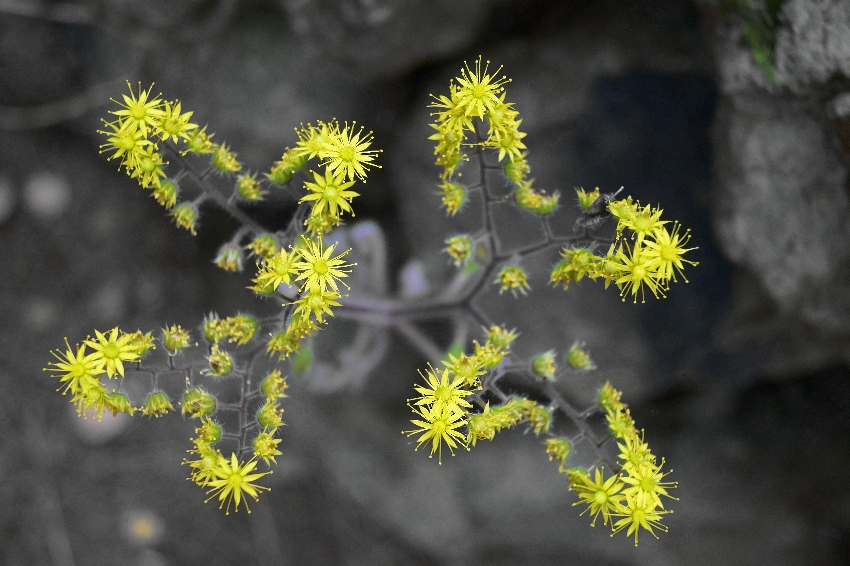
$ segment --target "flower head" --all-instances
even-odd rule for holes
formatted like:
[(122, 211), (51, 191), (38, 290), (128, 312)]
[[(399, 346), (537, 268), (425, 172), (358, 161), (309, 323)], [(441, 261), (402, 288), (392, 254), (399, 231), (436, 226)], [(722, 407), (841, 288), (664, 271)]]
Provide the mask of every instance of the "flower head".
[(604, 471), (600, 468), (596, 468), (594, 479), (582, 474), (576, 474), (570, 475), (572, 489), (578, 493), (579, 499), (574, 505), (585, 505), (589, 506), (582, 513), (590, 512), (592, 517), (591, 526), (595, 526), (596, 521), (601, 514), (604, 524), (608, 524), (609, 520), (613, 521), (612, 516), (623, 512), (625, 497), (621, 492), (624, 486), (619, 475), (615, 474), (605, 480)]
[(453, 216), (462, 208), (466, 201), (467, 197), (467, 191), (461, 184), (445, 181), (440, 186), (442, 197), (442, 203), (449, 215)]
[(228, 461), (223, 455), (219, 454), (216, 467), (211, 471), (214, 478), (206, 484), (212, 488), (208, 493), (208, 501), (217, 496), (220, 502), (220, 508), (224, 507), (226, 502), (226, 514), (228, 514), (232, 502), (237, 513), (241, 504), (244, 500), (246, 510), (250, 515), (250, 510), (247, 503), (246, 495), (250, 496), (257, 502), (259, 498), (258, 492), (265, 490), (269, 492), (270, 488), (257, 485), (254, 481), (272, 472), (252, 473), (256, 467), (258, 461), (254, 458), (243, 464), (238, 461), (235, 452)]
[(472, 240), (466, 235), (452, 236), (445, 242), (447, 246), (444, 250), (454, 261), (455, 266), (459, 266), (466, 263), (472, 258), (473, 246)]
[(438, 460), (441, 465), (442, 449), (443, 443), (447, 444), (452, 454), (459, 443), (463, 443), (465, 436), (456, 429), (466, 424), (465, 412), (452, 408), (445, 404), (439, 407), (431, 406), (413, 407), (414, 412), (421, 418), (410, 420), (417, 428), (403, 433), (409, 436), (421, 433), (417, 441), (417, 449), (430, 441), (431, 447), (431, 458), (436, 451), (438, 454)]
[(348, 264), (342, 259), (350, 250), (344, 252), (332, 258), (336, 243), (324, 249), (322, 239), (316, 240), (307, 240), (306, 245), (295, 250), (302, 259), (293, 265), (300, 272), (295, 281), (302, 281), (301, 290), (316, 287), (324, 291), (328, 290), (339, 291), (337, 283), (341, 278), (346, 277), (352, 264)]
[(463, 109), (465, 116), (472, 117), (484, 118), (486, 112), (491, 111), (500, 104), (499, 94), (504, 90), (503, 85), (511, 80), (505, 77), (498, 78), (494, 76), (501, 70), (501, 66), (492, 75), (488, 72), (489, 66), (489, 60), (482, 70), (482, 60), (480, 56), (476, 61), (474, 71), (465, 63), (465, 68), (461, 70), (461, 76), (457, 79), (459, 87), (456, 92), (456, 106)]
[(219, 267), (226, 271), (231, 271), (235, 272), (242, 271), (243, 265), (243, 253), (240, 247), (231, 243), (229, 243), (224, 245), (220, 248), (216, 257), (213, 262)]
[(466, 383), (464, 377), (456, 377), (452, 379), (448, 370), (436, 370), (430, 366), (424, 374), (419, 371), (426, 383), (426, 387), (418, 386), (414, 388), (421, 396), (409, 401), (415, 401), (415, 406), (424, 405), (429, 406), (440, 412), (445, 406), (451, 411), (463, 411), (462, 407), (471, 407), (471, 403), (465, 400), (466, 396), (471, 395), (472, 391), (462, 389)]
[(555, 354), (554, 350), (549, 350), (535, 357), (533, 360), (532, 368), (534, 373), (539, 376), (550, 380), (554, 379), (557, 368), (555, 360)]
[(62, 353), (58, 351), (50, 351), (58, 361), (49, 363), (43, 370), (56, 373), (52, 377), (60, 379), (60, 383), (64, 384), (63, 396), (69, 390), (75, 395), (81, 388), (81, 382), (85, 377), (90, 379), (105, 372), (105, 360), (98, 352), (86, 353), (86, 343), (76, 345), (76, 352), (71, 348), (66, 338), (66, 351)]
[(216, 399), (202, 388), (199, 387), (187, 390), (184, 394), (182, 402), (182, 416), (189, 415), (194, 418), (202, 418), (211, 415), (216, 409)]
[(228, 352), (224, 350), (217, 344), (213, 344), (211, 348), (211, 352), (208, 358), (209, 368), (204, 372), (210, 375), (221, 377), (229, 375), (233, 370), (234, 364), (233, 359)]
[(355, 132), (356, 123), (352, 123), (350, 127), (347, 123), (341, 131), (329, 137), (318, 154), (323, 160), (322, 165), (327, 166), (328, 170), (336, 176), (337, 174), (344, 175), (349, 181), (353, 181), (356, 177), (365, 182), (366, 170), (370, 167), (381, 167), (372, 163), (379, 150), (368, 150), (372, 142), (372, 132), (363, 135), (363, 127)]
[(679, 223), (674, 223), (672, 232), (668, 232), (665, 226), (658, 226), (652, 234), (653, 238), (644, 240), (643, 253), (654, 270), (661, 284), (669, 284), (669, 280), (676, 281), (676, 273), (678, 272), (686, 282), (688, 281), (683, 272), (683, 264), (686, 263), (695, 266), (699, 263), (682, 258), (684, 253), (699, 248), (685, 248), (690, 238), (690, 232), (686, 230), (684, 234), (679, 233), (680, 227)]
[(620, 262), (618, 268), (620, 272), (620, 277), (616, 279), (616, 284), (621, 288), (621, 296), (625, 302), (626, 294), (631, 293), (636, 304), (638, 291), (640, 295), (645, 303), (644, 286), (650, 289), (655, 297), (665, 296), (665, 289), (660, 281), (652, 263), (652, 259), (643, 253), (643, 247), (639, 243), (635, 242), (630, 255), (626, 255), (621, 247), (616, 255)]
[(153, 84), (146, 90), (141, 90), (141, 83), (138, 84), (138, 94), (134, 94), (131, 85), (127, 80), (127, 85), (130, 90), (130, 96), (123, 95), (123, 103), (111, 99), (123, 109), (109, 112), (119, 117), (122, 128), (132, 132), (139, 131), (147, 138), (149, 129), (158, 127), (165, 114), (161, 94), (151, 97)]
[(173, 142), (177, 142), (179, 138), (185, 139), (189, 139), (192, 134), (199, 126), (189, 122), (193, 113), (192, 111), (183, 114), (180, 101), (164, 101), (162, 108), (163, 113), (158, 123), (158, 132), (161, 139), (166, 140), (170, 138)]
[(302, 198), (299, 202), (315, 201), (312, 213), (318, 215), (326, 211), (334, 218), (338, 218), (342, 210), (353, 215), (353, 211), (349, 203), (360, 194), (346, 189), (353, 185), (355, 181), (345, 182), (345, 171), (338, 170), (334, 172), (331, 167), (327, 167), (324, 176), (312, 171), (315, 183), (305, 182), (305, 187), (312, 192)]
[(627, 528), (627, 536), (635, 535), (635, 546), (638, 546), (638, 536), (641, 528), (649, 531), (655, 538), (659, 538), (652, 529), (655, 528), (667, 533), (667, 527), (661, 523), (662, 515), (670, 513), (670, 511), (660, 511), (648, 502), (639, 502), (633, 495), (627, 494), (622, 509), (614, 515), (621, 518), (612, 524), (613, 530), (612, 536), (622, 530)]
[(119, 330), (115, 326), (107, 335), (95, 330), (96, 340), (86, 339), (86, 344), (94, 350), (96, 355), (103, 361), (107, 375), (110, 378), (117, 374), (124, 377), (124, 369), (123, 362), (133, 362), (140, 358), (132, 336), (128, 334), (119, 335)]
[(265, 234), (255, 238), (245, 249), (250, 250), (253, 255), (265, 262), (269, 261), (277, 254), (279, 250), (277, 242), (274, 236), (270, 234)]

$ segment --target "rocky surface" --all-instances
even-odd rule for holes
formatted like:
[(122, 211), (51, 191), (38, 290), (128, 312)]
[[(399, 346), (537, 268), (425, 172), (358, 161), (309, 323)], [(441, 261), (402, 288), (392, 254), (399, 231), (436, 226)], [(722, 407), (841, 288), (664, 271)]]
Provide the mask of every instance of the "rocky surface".
[[(719, 242), (727, 256), (750, 273), (759, 286), (741, 286), (737, 322), (729, 321), (730, 348), (750, 349), (757, 343), (770, 352), (760, 364), (764, 371), (780, 377), (850, 360), (850, 210), (848, 186), (844, 96), (850, 85), (850, 4), (828, 0), (789, 0), (783, 5), (775, 38), (775, 84), (755, 62), (742, 37), (743, 19), (720, 9), (718, 3), (704, 2), (708, 37), (715, 55), (721, 100), (715, 127), (714, 218)], [(769, 312), (745, 311), (758, 303)], [(751, 296), (763, 293), (768, 301)]]

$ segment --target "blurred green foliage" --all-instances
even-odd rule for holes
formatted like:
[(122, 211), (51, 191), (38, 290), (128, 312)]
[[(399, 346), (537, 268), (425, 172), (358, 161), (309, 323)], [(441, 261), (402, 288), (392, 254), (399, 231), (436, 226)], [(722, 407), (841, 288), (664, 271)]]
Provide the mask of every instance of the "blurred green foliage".
[(772, 82), (776, 83), (774, 54), (776, 30), (781, 26), (780, 15), (782, 7), (787, 0), (723, 0), (722, 4), (725, 9), (741, 16), (746, 22), (743, 33), (749, 45), (754, 59), (761, 67)]

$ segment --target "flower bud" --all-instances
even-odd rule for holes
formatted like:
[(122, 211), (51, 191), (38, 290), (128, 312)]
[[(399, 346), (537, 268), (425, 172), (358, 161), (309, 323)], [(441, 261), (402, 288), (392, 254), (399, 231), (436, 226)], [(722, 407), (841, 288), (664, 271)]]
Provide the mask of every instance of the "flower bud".
[(186, 416), (187, 414), (194, 418), (199, 418), (207, 416), (213, 413), (216, 409), (216, 401), (214, 397), (200, 387), (195, 389), (187, 390), (184, 394), (182, 402), (182, 415)]

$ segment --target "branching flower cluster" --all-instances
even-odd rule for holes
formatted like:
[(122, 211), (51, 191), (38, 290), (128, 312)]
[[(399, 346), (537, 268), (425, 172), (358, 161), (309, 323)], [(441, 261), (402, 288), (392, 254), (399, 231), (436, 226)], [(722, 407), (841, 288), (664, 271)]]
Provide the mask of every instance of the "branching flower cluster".
[[(579, 411), (564, 399), (557, 387), (558, 378), (570, 372), (594, 370), (595, 365), (581, 343), (574, 343), (564, 357), (566, 368), (559, 369), (555, 350), (548, 350), (526, 361), (517, 359), (508, 348), (518, 334), (493, 324), (474, 302), (489, 282), (517, 298), (530, 292), (529, 275), (521, 265), (522, 257), (560, 247), (560, 258), (549, 274), (549, 283), (568, 289), (571, 282), (600, 279), (619, 288), (622, 298), (645, 299), (645, 288), (657, 298), (663, 297), (680, 275), (685, 281), (684, 264), (697, 265), (684, 257), (691, 234), (676, 223), (661, 219), (662, 210), (617, 195), (576, 189), (580, 213), (574, 227), (577, 236), (555, 236), (548, 221), (559, 205), (560, 193), (547, 194), (534, 189), (518, 112), (506, 98), (504, 86), (510, 80), (490, 73), (479, 57), (472, 70), (467, 64), (446, 95), (433, 96), (436, 165), (442, 168), (440, 188), (443, 206), (449, 216), (459, 213), (471, 193), (478, 192), (484, 203), (482, 229), (476, 234), (457, 234), (447, 240), (444, 250), (460, 270), (461, 290), (451, 300), (489, 330), (484, 347), (475, 342), (475, 353), (446, 357), (440, 370), (429, 367), (423, 375), (426, 385), (414, 387), (419, 396), (409, 400), (416, 428), (404, 434), (419, 434), (417, 448), (427, 444), (441, 461), (443, 442), (451, 449), (474, 447), (479, 440), (492, 440), (498, 431), (526, 422), (536, 436), (544, 435), (546, 450), (580, 497), (576, 505), (587, 505), (594, 526), (599, 515), (616, 533), (624, 531), (638, 543), (639, 530), (667, 530), (660, 520), (672, 511), (665, 510), (660, 496), (675, 499), (667, 492), (677, 484), (663, 479), (666, 474), (635, 427), (627, 406), (620, 401), (621, 394), (607, 382), (599, 393), (598, 406)], [(492, 194), (493, 172), (500, 172), (517, 206), (541, 219), (545, 240), (509, 254), (500, 253), (491, 206), (501, 200)], [(591, 446), (596, 462), (589, 466), (570, 465), (573, 447), (582, 441)], [(477, 180), (467, 185), (459, 180), (471, 152), (477, 161)], [(601, 435), (588, 424), (599, 411), (604, 411), (609, 427)], [(599, 235), (598, 230), (610, 219), (617, 219), (613, 238)], [(618, 461), (614, 462), (602, 447), (616, 439), (620, 452)], [(570, 438), (560, 433), (566, 422), (579, 431)], [(486, 363), (482, 357), (486, 351), (493, 354)], [(614, 473), (605, 478), (605, 464)]]
[[(558, 386), (563, 376), (596, 369), (584, 343), (576, 342), (560, 355), (552, 348), (522, 360), (511, 350), (520, 333), (490, 319), (478, 300), (492, 286), (526, 302), (535, 280), (522, 265), (525, 256), (552, 251), (553, 263), (547, 280), (565, 289), (585, 278), (615, 285), (623, 298), (665, 297), (671, 283), (684, 276), (690, 232), (661, 217), (662, 210), (610, 192), (575, 190), (580, 210), (573, 235), (555, 235), (548, 221), (560, 204), (560, 193), (534, 189), (518, 112), (506, 98), (506, 79), (480, 60), (464, 67), (445, 95), (433, 96), (436, 164), (442, 168), (439, 185), (442, 204), (449, 216), (459, 214), (472, 193), (483, 201), (482, 226), (478, 233), (450, 235), (443, 249), (457, 268), (455, 279), (432, 294), (414, 299), (387, 296), (381, 253), (366, 254), (371, 272), (348, 279), (356, 265), (342, 241), (370, 242), (376, 251), (384, 244), (378, 227), (335, 230), (354, 214), (355, 188), (377, 164), (372, 135), (354, 122), (320, 121), (295, 129), (297, 140), (264, 175), (246, 171), (227, 144), (212, 141), (214, 134), (192, 122), (192, 112), (141, 87), (122, 98), (101, 133), (108, 139), (101, 149), (166, 208), (176, 225), (196, 235), (203, 206), (212, 202), (240, 224), (212, 261), (225, 271), (240, 272), (253, 262), (252, 289), (255, 299), (270, 298), (284, 301), (277, 315), (263, 319), (243, 312), (223, 318), (212, 312), (194, 329), (174, 324), (161, 329), (159, 352), (153, 332), (106, 330), (57, 352), (47, 368), (82, 417), (107, 413), (160, 417), (177, 411), (195, 422), (192, 446), (183, 462), (191, 479), (229, 514), (269, 489), (259, 484), (278, 462), (287, 378), (280, 369), (288, 364), (294, 374), (327, 379), (328, 366), (313, 357), (313, 343), (333, 316), (358, 323), (352, 347), (333, 346), (341, 361), (337, 374), (352, 380), (370, 374), (387, 351), (386, 330), (394, 330), (430, 360), (408, 403), (414, 415), (412, 428), (403, 432), (442, 463), (444, 444), (451, 454), (495, 438), (499, 432), (522, 424), (542, 441), (550, 460), (556, 461), (591, 518), (638, 540), (639, 530), (666, 532), (664, 499), (674, 487), (635, 425), (619, 391), (606, 382), (595, 405), (580, 411), (565, 399)], [(545, 238), (507, 254), (500, 249), (492, 206), (505, 200), (494, 194), (493, 182), (503, 182), (516, 206), (540, 221)], [(293, 197), (293, 216), (284, 230), (267, 230), (243, 209), (264, 199), (274, 189)], [(417, 323), (450, 317), (455, 338), (448, 354)], [(611, 234), (599, 233), (609, 219), (617, 220)], [(468, 339), (475, 326), (483, 329), (482, 341)], [(462, 172), (476, 178), (473, 183), (460, 183)], [(607, 421), (603, 432), (595, 424), (602, 413)], [(617, 459), (606, 449), (617, 443)]]
[[(162, 329), (161, 342), (167, 358), (161, 362), (142, 361), (156, 346), (152, 332), (97, 331), (76, 347), (53, 353), (57, 359), (44, 368), (60, 381), (62, 394), (70, 394), (80, 416), (102, 418), (104, 411), (159, 417), (174, 411), (174, 391), (182, 388), (182, 416), (200, 420), (190, 458), (184, 461), (190, 468), (190, 480), (210, 490), (210, 499), (217, 497), (227, 514), (268, 489), (255, 482), (270, 472), (278, 457), (286, 377), (268, 360), (259, 357), (264, 351), (280, 360), (302, 352), (309, 361), (309, 346), (303, 347), (340, 305), (342, 281), (353, 267), (343, 259), (349, 251), (336, 252), (337, 243), (324, 244), (324, 235), (342, 222), (343, 214), (353, 215), (352, 200), (359, 194), (350, 188), (365, 178), (379, 152), (371, 149), (372, 136), (354, 123), (320, 122), (296, 128), (297, 141), (263, 177), (244, 171), (234, 152), (224, 143), (212, 142), (213, 134), (191, 122), (193, 112), (183, 112), (181, 101), (168, 101), (141, 86), (123, 97), (100, 133), (108, 139), (100, 148), (167, 209), (177, 225), (196, 235), (202, 205), (211, 200), (242, 224), (213, 260), (224, 271), (243, 271), (248, 253), (256, 260), (256, 272), (251, 289), (259, 296), (285, 299), (280, 315), (264, 321), (243, 313), (224, 318), (211, 313), (199, 327), (207, 350), (202, 360), (190, 359), (186, 352), (194, 344), (190, 331), (173, 324)], [(296, 197), (298, 207), (287, 229), (275, 232), (264, 229), (239, 206), (263, 200), (270, 187), (284, 188)], [(125, 385), (125, 373), (151, 378), (143, 400)], [(292, 180), (312, 159), (321, 171), (310, 170), (301, 191), (292, 186)], [(235, 412), (238, 428), (225, 431), (214, 416)], [(240, 382), (236, 399), (221, 399), (228, 379)], [(229, 196), (216, 186), (221, 178), (232, 187)], [(228, 457), (219, 446), (220, 442), (234, 445)], [(198, 195), (192, 200), (182, 198), (191, 187)], [(269, 471), (256, 471), (261, 460)], [(264, 379), (254, 377), (265, 367)], [(169, 160), (177, 163), (172, 175)]]

